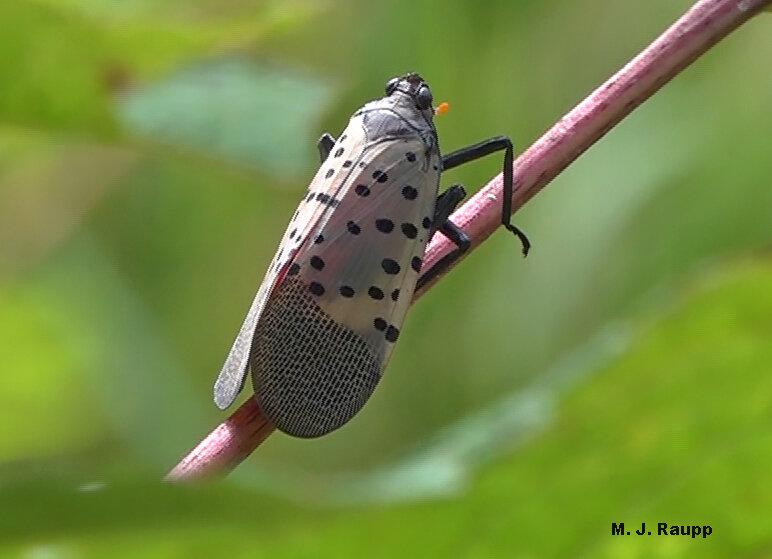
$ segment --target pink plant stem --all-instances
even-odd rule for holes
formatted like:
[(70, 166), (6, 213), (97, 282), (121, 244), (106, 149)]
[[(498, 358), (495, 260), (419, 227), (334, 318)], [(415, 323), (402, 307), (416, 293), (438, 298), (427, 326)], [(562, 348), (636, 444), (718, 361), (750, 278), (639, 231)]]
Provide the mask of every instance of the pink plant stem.
[[(766, 6), (770, 6), (770, 0), (701, 0), (643, 51), (566, 115), (515, 160), (514, 169), (513, 211), (519, 209), (564, 169), (628, 114), (712, 46)], [(500, 173), (452, 215), (452, 220), (463, 229), (472, 240), (471, 249), (483, 242), (499, 227), (501, 218), (502, 177)], [(424, 259), (427, 268), (454, 248), (447, 238), (437, 234), (427, 248)], [(432, 285), (427, 282), (419, 296)]]
[(254, 398), (249, 398), (225, 421), (219, 425), (178, 463), (166, 476), (166, 480), (174, 481), (214, 477), (227, 474), (249, 455), (276, 429), (265, 417), (259, 408)]
[[(643, 51), (566, 115), (514, 162), (513, 212), (520, 208), (565, 168), (623, 118), (707, 50), (751, 17), (772, 4), (772, 0), (700, 0), (674, 24)], [(246, 458), (275, 429), (260, 411), (254, 399), (250, 398), (228, 419), (213, 431), (168, 474), (167, 480), (179, 480), (224, 475)], [(499, 173), (451, 217), (469, 236), (472, 242), (469, 253), (499, 227), (501, 218), (502, 177)], [(436, 235), (426, 250), (423, 268), (428, 269), (454, 248), (444, 236)], [(438, 277), (415, 294), (414, 302), (436, 281)]]

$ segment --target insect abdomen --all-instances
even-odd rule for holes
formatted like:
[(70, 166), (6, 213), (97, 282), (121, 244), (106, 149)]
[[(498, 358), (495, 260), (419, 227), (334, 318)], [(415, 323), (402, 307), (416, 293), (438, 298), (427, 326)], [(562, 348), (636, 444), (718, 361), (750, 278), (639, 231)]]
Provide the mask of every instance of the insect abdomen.
[(263, 412), (276, 427), (291, 435), (308, 438), (321, 436), (343, 425), (359, 411), (370, 396), (381, 377), (381, 362), (368, 345), (358, 334), (333, 320), (310, 296), (307, 285), (295, 277), (287, 277), (280, 291), (269, 299), (254, 334), (251, 365), (257, 400)]

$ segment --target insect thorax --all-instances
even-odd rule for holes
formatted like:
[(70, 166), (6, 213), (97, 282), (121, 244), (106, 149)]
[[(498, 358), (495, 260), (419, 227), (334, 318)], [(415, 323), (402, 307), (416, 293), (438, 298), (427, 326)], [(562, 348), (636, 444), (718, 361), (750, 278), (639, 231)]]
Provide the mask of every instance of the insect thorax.
[(396, 93), (395, 95), (374, 101), (367, 104), (354, 114), (354, 118), (361, 117), (363, 131), (366, 137), (366, 143), (381, 141), (397, 140), (404, 138), (418, 136), (425, 145), (427, 152), (434, 152), (439, 153), (439, 149), (436, 130), (433, 121), (415, 108), (409, 98)]

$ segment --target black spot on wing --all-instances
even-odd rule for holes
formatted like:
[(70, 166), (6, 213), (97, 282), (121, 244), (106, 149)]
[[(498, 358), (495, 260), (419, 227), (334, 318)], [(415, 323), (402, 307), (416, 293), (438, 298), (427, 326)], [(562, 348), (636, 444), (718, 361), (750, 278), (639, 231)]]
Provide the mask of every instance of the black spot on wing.
[(389, 233), (394, 229), (394, 224), (391, 220), (384, 218), (380, 218), (375, 221), (376, 226), (377, 230), (383, 233)]
[(394, 259), (388, 258), (384, 258), (381, 263), (382, 268), (387, 274), (391, 275), (395, 275), (399, 273), (401, 269), (400, 265)]
[(313, 295), (320, 296), (324, 294), (325, 290), (322, 284), (318, 282), (311, 282), (308, 287), (309, 290)]
[(325, 264), (324, 260), (320, 257), (316, 255), (315, 255), (311, 257), (310, 262), (311, 267), (319, 271), (323, 270)]
[(336, 207), (340, 204), (340, 200), (334, 197), (333, 197), (326, 193), (321, 192), (316, 194), (316, 200), (322, 204), (332, 207)]
[(385, 339), (388, 341), (393, 343), (397, 341), (399, 334), (399, 330), (392, 325), (389, 325), (385, 333)]
[(384, 294), (383, 292), (379, 287), (375, 286), (371, 286), (368, 290), (368, 294), (372, 299), (376, 300), (380, 300), (384, 298)]
[(388, 181), (388, 177), (387, 173), (381, 170), (377, 170), (373, 172), (372, 176), (376, 181), (380, 183), (384, 183)]
[(407, 200), (415, 200), (418, 194), (417, 189), (412, 186), (406, 185), (402, 190), (403, 197)]
[(422, 264), (422, 260), (420, 257), (414, 256), (411, 261), (411, 267), (414, 271), (419, 272)]

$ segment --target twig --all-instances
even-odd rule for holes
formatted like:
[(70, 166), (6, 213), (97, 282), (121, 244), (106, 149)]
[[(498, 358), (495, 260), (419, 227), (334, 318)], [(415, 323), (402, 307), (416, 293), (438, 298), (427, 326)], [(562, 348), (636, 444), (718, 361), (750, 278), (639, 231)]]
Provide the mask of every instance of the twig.
[[(513, 211), (520, 208), (565, 168), (623, 118), (707, 50), (758, 12), (772, 5), (772, 0), (700, 0), (648, 47), (565, 116), (516, 160), (514, 166)], [(179, 480), (224, 475), (246, 458), (275, 429), (260, 411), (254, 398), (250, 398), (232, 416), (213, 431), (168, 474), (167, 480)], [(472, 242), (469, 252), (480, 244), (499, 227), (501, 217), (502, 175), (498, 174), (451, 217), (469, 236)], [(423, 269), (429, 269), (443, 256), (454, 248), (444, 236), (436, 234), (425, 253)], [(415, 302), (439, 277), (422, 287), (414, 296)]]
[(227, 420), (220, 424), (178, 463), (167, 475), (165, 479), (171, 481), (218, 476), (227, 474), (253, 452), (275, 429), (259, 408), (254, 398), (248, 398)]

